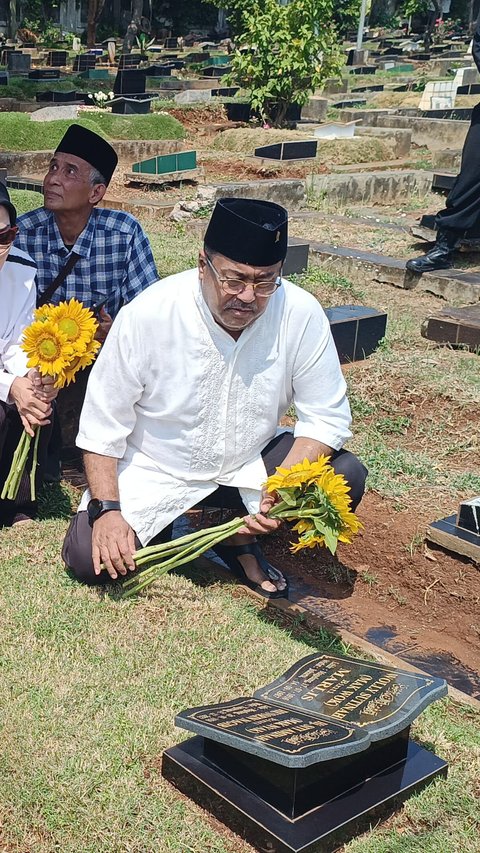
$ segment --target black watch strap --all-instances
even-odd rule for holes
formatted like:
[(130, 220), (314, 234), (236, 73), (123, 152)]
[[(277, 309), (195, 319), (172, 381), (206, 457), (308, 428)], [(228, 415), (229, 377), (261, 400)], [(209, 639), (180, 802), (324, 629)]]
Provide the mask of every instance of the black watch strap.
[(103, 500), (94, 498), (89, 501), (87, 508), (88, 515), (91, 526), (100, 516), (109, 511), (120, 511), (121, 506), (119, 501)]

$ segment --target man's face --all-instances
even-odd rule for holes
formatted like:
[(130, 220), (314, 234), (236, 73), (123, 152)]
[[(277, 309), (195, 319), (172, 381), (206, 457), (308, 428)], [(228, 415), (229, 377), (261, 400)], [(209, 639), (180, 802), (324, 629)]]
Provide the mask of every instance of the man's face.
[[(255, 267), (233, 261), (222, 255), (215, 254), (209, 259), (203, 250), (199, 256), (199, 272), (203, 296), (215, 321), (237, 339), (242, 331), (262, 315), (266, 309), (271, 295), (267, 296), (259, 295), (252, 285), (272, 283), (281, 273), (281, 263), (263, 267)], [(224, 291), (228, 284), (227, 280), (242, 281), (245, 285), (243, 291), (233, 295)]]
[(46, 209), (56, 212), (73, 212), (83, 210), (97, 203), (104, 195), (106, 188), (104, 184), (92, 185), (91, 178), (92, 166), (84, 160), (74, 155), (62, 152), (56, 152), (50, 162), (49, 169), (44, 179), (44, 205)]

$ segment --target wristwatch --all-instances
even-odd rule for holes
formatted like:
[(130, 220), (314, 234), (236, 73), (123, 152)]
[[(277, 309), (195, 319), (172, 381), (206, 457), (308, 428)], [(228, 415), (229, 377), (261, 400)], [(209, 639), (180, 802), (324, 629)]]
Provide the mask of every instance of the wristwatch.
[(102, 515), (107, 512), (116, 510), (118, 512), (121, 508), (120, 501), (102, 500), (94, 498), (88, 502), (87, 509), (88, 516), (90, 527)]

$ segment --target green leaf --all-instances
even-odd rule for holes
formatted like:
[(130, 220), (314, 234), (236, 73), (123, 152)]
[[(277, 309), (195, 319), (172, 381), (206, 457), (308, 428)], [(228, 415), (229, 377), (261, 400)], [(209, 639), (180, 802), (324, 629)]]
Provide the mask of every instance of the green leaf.
[(294, 507), (298, 504), (294, 495), (292, 495), (291, 491), (286, 489), (278, 489), (277, 492), (281, 499), (289, 506)]

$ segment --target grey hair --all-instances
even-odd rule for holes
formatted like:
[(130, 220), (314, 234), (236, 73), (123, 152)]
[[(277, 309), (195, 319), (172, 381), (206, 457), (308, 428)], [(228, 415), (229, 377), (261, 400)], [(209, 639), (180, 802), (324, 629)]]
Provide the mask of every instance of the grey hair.
[(90, 174), (90, 181), (93, 186), (100, 184), (108, 184), (105, 178), (97, 169), (92, 167)]

